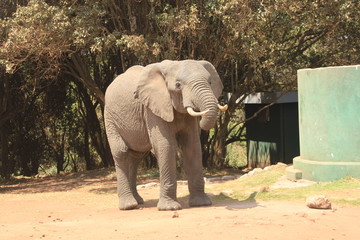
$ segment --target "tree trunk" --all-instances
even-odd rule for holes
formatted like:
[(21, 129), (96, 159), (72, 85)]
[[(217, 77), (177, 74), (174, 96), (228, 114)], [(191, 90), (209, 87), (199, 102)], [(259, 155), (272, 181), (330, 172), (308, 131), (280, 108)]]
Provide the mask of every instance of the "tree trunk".
[(107, 167), (112, 165), (112, 157), (107, 144), (106, 134), (102, 130), (96, 109), (92, 102), (90, 97), (86, 89), (78, 83), (77, 85), (80, 93), (81, 93), (83, 102), (85, 107), (85, 114), (86, 119), (84, 119), (86, 123), (85, 125), (88, 129), (87, 133), (91, 137), (92, 143), (96, 151), (99, 155), (102, 161), (103, 167)]
[(61, 139), (60, 146), (57, 146), (54, 148), (56, 151), (55, 155), (56, 153), (57, 169), (57, 174), (59, 174), (65, 170), (64, 167), (65, 160), (64, 158), (65, 154), (64, 149), (65, 151), (65, 139), (66, 127), (64, 127)]
[(204, 167), (207, 168), (208, 168), (210, 164), (209, 165), (210, 159), (210, 146), (211, 142), (209, 142), (209, 131), (205, 131), (201, 130), (200, 141), (201, 139), (202, 157), (202, 162)]
[(96, 83), (91, 76), (90, 71), (88, 66), (84, 61), (77, 53), (71, 55), (71, 62), (67, 66), (68, 71), (65, 72), (69, 74), (76, 79), (76, 84), (78, 85), (83, 84), (86, 88), (91, 94), (91, 95), (95, 97), (100, 104), (100, 105), (104, 106), (105, 102), (105, 95), (103, 91), (96, 84)]
[(235, 112), (237, 103), (236, 102), (239, 97), (239, 94), (233, 94), (229, 100), (228, 105), (228, 110), (223, 113), (218, 120), (218, 122), (214, 130), (214, 138), (211, 144), (210, 154), (210, 158), (211, 168), (223, 168), (226, 164), (225, 160), (226, 156), (226, 142), (229, 132), (227, 127), (230, 122), (232, 114)]
[(214, 138), (212, 144), (211, 158), (212, 168), (216, 168), (217, 169), (221, 168), (225, 166), (226, 148), (226, 139), (228, 134), (227, 127), (228, 121), (221, 119), (220, 119), (219, 123), (216, 127), (216, 130), (214, 134)]
[(6, 127), (2, 126), (0, 129), (1, 153), (0, 164), (1, 172), (1, 176), (5, 178), (9, 178), (10, 176), (9, 160), (8, 155), (9, 151), (8, 146), (8, 138), (7, 134)]
[(95, 164), (92, 159), (90, 154), (89, 141), (89, 132), (87, 127), (85, 125), (84, 130), (84, 157), (86, 166), (86, 170), (91, 170), (95, 168)]

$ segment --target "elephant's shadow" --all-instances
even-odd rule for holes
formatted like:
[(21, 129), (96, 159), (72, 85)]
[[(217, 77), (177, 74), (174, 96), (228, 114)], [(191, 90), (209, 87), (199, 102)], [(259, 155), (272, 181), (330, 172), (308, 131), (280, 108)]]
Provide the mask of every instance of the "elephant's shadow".
[[(247, 199), (241, 201), (226, 195), (220, 194), (216, 195), (211, 193), (208, 194), (211, 199), (213, 203), (211, 206), (205, 206), (205, 208), (207, 207), (211, 208), (212, 207), (225, 207), (225, 209), (230, 210), (246, 209), (258, 207), (261, 207), (262, 205), (258, 203), (255, 199), (257, 192), (253, 192), (253, 193), (249, 195)], [(153, 208), (157, 206), (158, 200), (159, 199), (151, 199), (149, 200), (145, 200), (144, 204), (141, 205), (140, 208)], [(186, 209), (193, 208), (188, 205), (189, 195), (185, 195), (187, 196), (179, 197), (178, 200), (180, 204), (181, 204), (183, 209)]]
[(229, 210), (246, 209), (258, 207), (262, 207), (262, 205), (255, 200), (257, 199), (255, 199), (258, 192), (253, 192), (244, 200), (240, 200), (242, 201), (232, 198), (232, 197), (221, 194), (219, 195), (224, 199), (215, 204), (215, 206), (222, 206)]
[[(212, 205), (206, 207), (224, 207), (229, 210), (247, 209), (252, 208), (258, 207), (262, 207), (262, 205), (256, 201), (257, 192), (253, 192), (244, 200), (239, 200), (230, 196), (221, 193), (219, 194), (207, 193), (213, 203)], [(145, 200), (144, 204), (139, 205), (139, 208), (156, 208), (159, 200), (157, 197), (153, 199), (143, 199)], [(110, 187), (103, 187), (99, 189), (92, 189), (91, 192), (101, 194), (105, 193), (110, 194), (116, 194), (116, 186)], [(188, 203), (189, 199), (189, 194), (177, 198), (180, 204), (181, 204), (183, 209), (187, 209), (191, 208)]]

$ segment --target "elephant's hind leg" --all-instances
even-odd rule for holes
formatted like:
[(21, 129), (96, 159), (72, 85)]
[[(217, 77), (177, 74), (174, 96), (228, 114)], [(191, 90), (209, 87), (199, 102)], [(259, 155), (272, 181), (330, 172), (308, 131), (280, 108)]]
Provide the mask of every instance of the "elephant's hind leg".
[(122, 210), (127, 210), (134, 209), (138, 207), (138, 202), (132, 191), (131, 187), (131, 183), (129, 173), (129, 166), (130, 158), (128, 152), (121, 152), (121, 153), (116, 156), (118, 157), (114, 157), (116, 170), (117, 180), (117, 191), (119, 199), (119, 209)]
[(132, 177), (130, 178), (131, 173), (130, 168), (131, 155), (128, 148), (120, 135), (117, 131), (116, 127), (110, 120), (105, 118), (106, 130), (108, 138), (111, 151), (114, 161), (116, 170), (117, 182), (117, 191), (119, 199), (119, 209), (123, 210), (127, 210), (137, 208), (138, 202), (134, 195), (131, 187)]

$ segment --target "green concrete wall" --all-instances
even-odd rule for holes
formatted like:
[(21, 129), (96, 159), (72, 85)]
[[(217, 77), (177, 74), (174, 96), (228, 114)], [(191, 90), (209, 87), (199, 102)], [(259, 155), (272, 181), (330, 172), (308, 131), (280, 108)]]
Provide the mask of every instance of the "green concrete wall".
[(303, 69), (298, 71), (299, 120), (300, 150), (300, 157), (294, 159), (294, 168), (298, 170), (302, 171), (302, 177), (310, 180), (321, 181), (328, 181), (348, 176), (360, 177), (360, 65), (355, 66), (349, 66), (333, 67), (313, 69)]

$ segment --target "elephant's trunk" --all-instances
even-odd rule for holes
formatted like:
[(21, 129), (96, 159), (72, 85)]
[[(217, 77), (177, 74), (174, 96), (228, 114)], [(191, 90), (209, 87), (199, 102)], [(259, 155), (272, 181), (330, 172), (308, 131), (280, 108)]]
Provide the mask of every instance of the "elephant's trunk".
[(201, 112), (206, 111), (206, 113), (201, 118), (200, 123), (200, 127), (204, 130), (209, 130), (214, 127), (217, 119), (219, 109), (218, 102), (211, 89), (207, 82), (203, 80), (201, 81), (193, 81), (196, 82), (192, 85), (191, 94), (189, 95), (196, 96), (195, 99), (192, 99), (191, 102), (185, 102), (191, 99), (184, 96), (184, 103), (185, 107), (190, 106), (201, 111)]
[[(203, 105), (204, 106), (200, 105), (200, 111), (208, 110), (208, 112), (203, 116), (202, 116), (199, 124), (202, 129), (207, 131), (214, 127), (217, 120), (218, 112), (219, 111), (217, 103), (217, 100), (214, 96), (214, 99), (210, 101), (204, 101)], [(216, 101), (216, 102), (214, 101), (215, 99)]]

